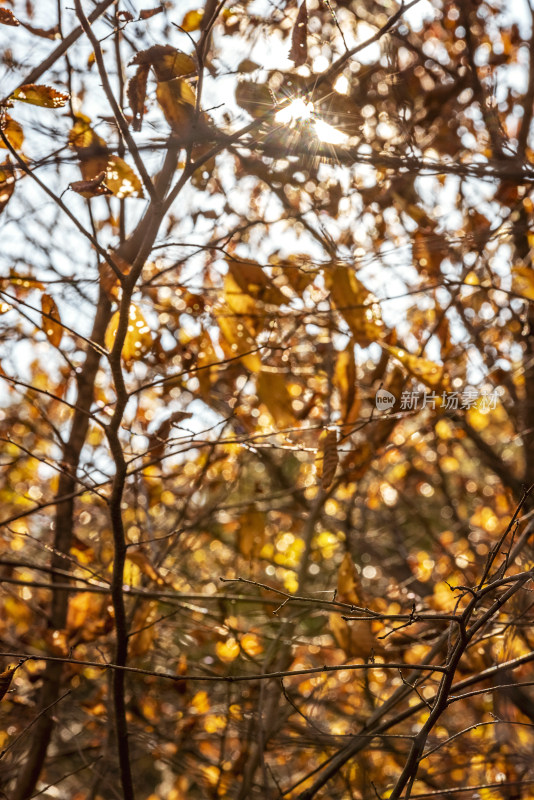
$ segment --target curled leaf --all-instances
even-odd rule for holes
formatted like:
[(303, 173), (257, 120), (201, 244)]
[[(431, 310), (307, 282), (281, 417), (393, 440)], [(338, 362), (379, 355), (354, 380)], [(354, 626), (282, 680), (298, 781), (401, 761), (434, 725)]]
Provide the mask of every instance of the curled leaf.
[(71, 182), (69, 185), (72, 190), (81, 195), (88, 198), (105, 195), (109, 195), (113, 194), (105, 182), (106, 176), (106, 171), (101, 171), (94, 179)]
[(11, 96), (11, 99), (17, 100), (42, 107), (54, 108), (63, 107), (67, 102), (69, 98), (68, 94), (60, 92), (52, 87), (44, 85), (26, 84), (16, 89)]

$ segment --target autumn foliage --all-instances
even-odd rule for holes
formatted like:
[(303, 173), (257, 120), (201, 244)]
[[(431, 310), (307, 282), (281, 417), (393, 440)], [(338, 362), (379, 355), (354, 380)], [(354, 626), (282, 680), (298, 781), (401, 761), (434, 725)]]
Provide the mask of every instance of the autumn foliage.
[(357, 800), (448, 797), (514, 800), (534, 798), (533, 558), (534, 466), (534, 9), (497, 0), (414, 0), (410, 3), (302, 0), (183, 3), (2, 0), (1, 19), (0, 161), (0, 444), (0, 796), (15, 800), (37, 796), (62, 800), (248, 800)]

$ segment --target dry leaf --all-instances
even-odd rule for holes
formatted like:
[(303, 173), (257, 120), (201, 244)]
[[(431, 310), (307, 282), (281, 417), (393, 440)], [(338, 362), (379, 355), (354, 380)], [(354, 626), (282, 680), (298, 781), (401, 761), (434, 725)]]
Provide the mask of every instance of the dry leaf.
[(164, 11), (164, 6), (160, 4), (160, 6), (150, 9), (140, 10), (139, 20), (145, 20), (150, 18)]
[(324, 490), (328, 489), (333, 481), (339, 460), (337, 448), (337, 430), (326, 430), (322, 431), (319, 441), (319, 447), (316, 459), (316, 468), (318, 477), (321, 479), (321, 485)]
[(112, 194), (111, 189), (105, 184), (106, 172), (102, 171), (95, 178), (90, 180), (76, 181), (69, 184), (70, 189), (86, 198)]
[(290, 52), (288, 58), (294, 62), (296, 68), (306, 63), (308, 55), (307, 48), (307, 34), (308, 18), (306, 0), (303, 0), (298, 12), (297, 18), (292, 33), (292, 42)]
[(11, 96), (11, 99), (17, 100), (42, 107), (54, 108), (63, 107), (67, 102), (69, 98), (68, 94), (60, 92), (52, 87), (44, 85), (26, 84), (16, 89)]
[(140, 131), (144, 114), (146, 93), (147, 89), (147, 82), (150, 69), (150, 65), (140, 65), (138, 68), (134, 77), (130, 79), (127, 89), (128, 100), (134, 117), (133, 124), (134, 131)]
[[(6, 112), (2, 124), (2, 129), (4, 134), (11, 145), (16, 150), (20, 149), (24, 140), (24, 136), (22, 126), (14, 120)], [(0, 148), (5, 148), (7, 147), (4, 142), (0, 139)]]
[(11, 26), (19, 26), (20, 22), (14, 16), (12, 11), (4, 8), (0, 8), (0, 24)]

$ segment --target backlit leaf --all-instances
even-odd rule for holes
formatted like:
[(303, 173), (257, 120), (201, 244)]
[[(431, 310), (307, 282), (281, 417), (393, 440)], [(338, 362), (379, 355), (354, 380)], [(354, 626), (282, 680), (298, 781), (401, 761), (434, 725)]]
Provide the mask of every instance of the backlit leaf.
[(200, 29), (204, 15), (204, 9), (195, 9), (187, 12), (184, 17), (180, 25), (183, 30), (188, 32), (192, 32)]
[(242, 81), (237, 84), (235, 92), (235, 98), (238, 105), (249, 113), (254, 118), (260, 117), (270, 110), (274, 107), (274, 102), (273, 97), (269, 89), (266, 85), (250, 81)]
[(441, 386), (444, 380), (444, 367), (430, 360), (416, 356), (396, 346), (383, 345), (384, 349), (401, 362), (411, 375), (429, 387), (435, 389)]
[(26, 84), (16, 89), (11, 96), (12, 99), (42, 107), (55, 108), (63, 107), (69, 99), (69, 95), (46, 85)]
[(115, 196), (121, 199), (127, 197), (143, 197), (143, 188), (140, 179), (130, 166), (121, 158), (115, 155), (111, 155), (107, 164), (106, 171), (105, 184)]
[(49, 294), (43, 294), (41, 298), (41, 305), (43, 313), (42, 322), (42, 327), (50, 343), (55, 347), (59, 347), (63, 334), (63, 327), (61, 324), (58, 310), (54, 300)]
[(534, 270), (530, 267), (522, 266), (512, 267), (512, 288), (514, 292), (530, 300), (534, 300)]
[[(24, 136), (22, 126), (14, 120), (6, 113), (3, 124), (3, 131), (9, 142), (15, 150), (20, 149), (24, 140)], [(0, 138), (0, 148), (6, 148), (4, 142)]]
[(166, 82), (175, 78), (193, 74), (196, 70), (196, 65), (192, 58), (176, 49), (170, 45), (154, 45), (148, 49), (137, 53), (130, 63), (131, 64), (152, 66), (155, 72), (158, 82)]
[(334, 264), (324, 270), (325, 284), (330, 290), (331, 299), (351, 330), (357, 344), (364, 346), (376, 341), (383, 336), (383, 323), (381, 319), (380, 308), (376, 299), (366, 288), (356, 276), (353, 269), (342, 265)]
[[(133, 303), (129, 310), (129, 315), (128, 326), (121, 353), (123, 359), (126, 365), (130, 365), (133, 361), (141, 359), (152, 345), (152, 335), (144, 317), (139, 309)], [(119, 324), (120, 312), (116, 311), (108, 326), (105, 337), (105, 345), (110, 352), (113, 348)]]
[(262, 370), (259, 375), (257, 381), (257, 391), (259, 399), (266, 405), (278, 429), (282, 429), (292, 427), (297, 423), (292, 409), (291, 398), (287, 386), (287, 375), (279, 371), (270, 371)]

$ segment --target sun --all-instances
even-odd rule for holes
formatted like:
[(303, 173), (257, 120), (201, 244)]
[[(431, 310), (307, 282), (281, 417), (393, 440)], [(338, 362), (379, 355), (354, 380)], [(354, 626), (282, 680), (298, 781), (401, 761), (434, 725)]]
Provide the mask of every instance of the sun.
[(276, 122), (289, 125), (295, 127), (304, 122), (310, 124), (319, 140), (324, 143), (335, 144), (344, 144), (349, 138), (346, 134), (330, 125), (320, 118), (315, 110), (313, 103), (302, 98), (297, 98), (279, 111), (275, 116)]

